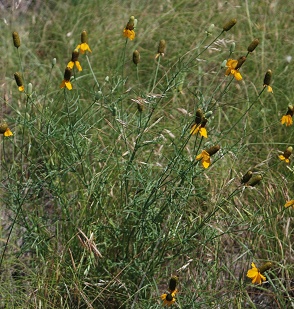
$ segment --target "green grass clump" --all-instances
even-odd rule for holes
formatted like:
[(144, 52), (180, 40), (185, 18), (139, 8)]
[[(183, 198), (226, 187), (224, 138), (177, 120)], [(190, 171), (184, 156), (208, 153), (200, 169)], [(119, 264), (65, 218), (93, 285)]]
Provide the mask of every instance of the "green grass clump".
[[(131, 1), (120, 6), (115, 2), (51, 1), (38, 7), (38, 3), (3, 8), (6, 14), (3, 25), (1, 53), (3, 61), (1, 124), (1, 195), (0, 308), (161, 308), (165, 302), (176, 308), (293, 308), (293, 286), (292, 207), (284, 207), (286, 202), (294, 199), (294, 170), (291, 151), (293, 144), (293, 126), (281, 125), (280, 120), (292, 102), (292, 78), (293, 30), (288, 1), (276, 4), (234, 3), (208, 1), (200, 5), (184, 1), (150, 2)], [(76, 66), (66, 72), (73, 51), (82, 43), (88, 43), (91, 50), (78, 55), (82, 71)], [(253, 261), (267, 280), (255, 285), (246, 275)], [(176, 291), (169, 281), (173, 275), (178, 277)], [(135, 38), (122, 37), (125, 26)], [(246, 57), (246, 61), (239, 67), (240, 62), (226, 60)], [(272, 71), (271, 81), (263, 79), (268, 70)], [(81, 42), (82, 31), (87, 31), (88, 38)], [(271, 268), (262, 271), (265, 262), (271, 262)], [(64, 79), (71, 89), (59, 87)], [(249, 170), (252, 178), (240, 181)], [(255, 49), (247, 48), (253, 40), (256, 44)], [(229, 26), (223, 26), (233, 19), (237, 20)], [(290, 161), (280, 160), (279, 154)]]

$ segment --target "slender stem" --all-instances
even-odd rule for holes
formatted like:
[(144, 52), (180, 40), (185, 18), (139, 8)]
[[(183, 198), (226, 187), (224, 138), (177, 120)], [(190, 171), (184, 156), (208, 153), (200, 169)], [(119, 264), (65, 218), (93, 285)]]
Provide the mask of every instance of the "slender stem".
[(96, 77), (92, 68), (88, 55), (86, 53), (86, 58), (91, 72), (97, 86), (100, 91), (100, 86)]

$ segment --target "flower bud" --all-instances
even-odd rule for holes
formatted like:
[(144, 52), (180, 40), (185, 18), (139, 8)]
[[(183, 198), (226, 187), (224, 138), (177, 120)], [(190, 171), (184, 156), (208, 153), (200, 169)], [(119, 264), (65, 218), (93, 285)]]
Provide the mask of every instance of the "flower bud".
[(32, 95), (32, 83), (28, 83), (27, 88), (27, 95), (30, 96)]
[(223, 31), (229, 31), (237, 22), (237, 20), (235, 19), (231, 19), (230, 21), (226, 23), (223, 27)]
[(133, 53), (133, 62), (136, 66), (140, 61), (140, 54), (138, 50), (135, 50)]
[(137, 109), (141, 114), (143, 112), (144, 108), (144, 107), (143, 103), (137, 103)]
[(52, 69), (56, 64), (56, 60), (57, 62), (56, 58), (53, 58), (52, 61)]
[(17, 48), (21, 47), (20, 46), (20, 40), (18, 32), (13, 32), (12, 34), (14, 46)]
[(209, 111), (205, 113), (205, 118), (207, 118), (207, 119), (211, 117), (213, 113), (212, 111)]
[(270, 269), (272, 267), (272, 263), (271, 262), (267, 262), (265, 263), (259, 268), (259, 272), (262, 274), (266, 271)]
[(247, 49), (248, 52), (253, 52), (258, 45), (259, 43), (259, 39), (255, 38), (250, 44)]
[(172, 292), (176, 290), (176, 288), (178, 281), (178, 277), (176, 276), (172, 276), (169, 282), (169, 290)]
[(248, 186), (254, 187), (256, 185), (262, 180), (262, 176), (261, 175), (257, 175), (253, 177), (252, 177), (248, 183)]
[(241, 183), (244, 184), (248, 182), (251, 178), (253, 174), (254, 173), (250, 170), (248, 171), (247, 172), (245, 175), (244, 174), (241, 180)]
[(213, 25), (212, 23), (208, 28), (206, 32), (207, 35), (211, 35), (212, 34), (215, 27), (214, 23)]
[(220, 146), (218, 145), (214, 145), (216, 146), (213, 146), (207, 149), (204, 150), (211, 156), (213, 155), (220, 150)]
[(222, 69), (226, 67), (227, 61), (228, 60), (223, 60), (222, 64), (221, 62), (221, 67)]
[(235, 42), (232, 42), (230, 48), (230, 53), (233, 53), (235, 50), (235, 46), (236, 46)]

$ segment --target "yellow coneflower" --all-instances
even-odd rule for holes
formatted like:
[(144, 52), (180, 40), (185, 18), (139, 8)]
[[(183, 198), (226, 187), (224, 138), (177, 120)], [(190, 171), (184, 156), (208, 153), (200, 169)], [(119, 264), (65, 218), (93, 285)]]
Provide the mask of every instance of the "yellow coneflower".
[(13, 136), (13, 134), (9, 128), (6, 122), (1, 122), (0, 125), (0, 134), (2, 134), (6, 137)]
[(15, 74), (14, 72), (14, 76), (17, 86), (18, 86), (18, 90), (22, 92), (24, 91), (24, 87), (21, 75), (19, 74), (21, 73), (16, 72)]
[(135, 17), (133, 16), (131, 16), (126, 26), (123, 31), (123, 36), (130, 39), (131, 40), (133, 40), (135, 37), (135, 30), (134, 32), (135, 24)]
[(64, 79), (60, 85), (60, 88), (65, 88), (65, 86), (68, 90), (72, 90), (72, 85), (70, 81), (72, 73), (72, 72), (70, 68), (66, 67), (64, 74)]
[(72, 57), (70, 62), (67, 65), (68, 68), (73, 69), (74, 65), (77, 67), (78, 71), (82, 71), (82, 68), (79, 61), (78, 62), (79, 53), (78, 49), (75, 49), (72, 53)]
[(290, 163), (290, 161), (289, 157), (291, 156), (293, 149), (292, 145), (291, 147), (290, 145), (284, 152), (284, 153), (278, 156), (280, 160), (287, 162), (285, 163)]
[(81, 54), (83, 54), (87, 51), (92, 52), (88, 44), (88, 35), (86, 31), (84, 31), (86, 30), (82, 31), (81, 36), (81, 44), (80, 44), (75, 48), (80, 51)]
[(235, 79), (239, 81), (242, 80), (242, 76), (239, 71), (239, 69), (243, 64), (246, 60), (246, 58), (244, 55), (237, 60), (232, 59), (228, 59), (226, 63), (227, 69), (225, 73), (227, 76), (231, 74), (232, 75), (236, 78)]
[(220, 150), (220, 146), (218, 145), (211, 147), (207, 149), (203, 150), (202, 151), (199, 155), (196, 156), (196, 160), (201, 160), (202, 165), (205, 169), (209, 167), (211, 164), (211, 162), (210, 157)]
[(287, 126), (289, 126), (293, 124), (293, 120), (292, 118), (294, 114), (294, 109), (293, 105), (289, 105), (288, 108), (286, 115), (283, 115), (281, 119), (281, 121), (280, 119), (282, 125), (285, 124)]
[(253, 284), (261, 284), (263, 280), (264, 282), (266, 279), (266, 277), (262, 275), (265, 271), (269, 270), (272, 266), (272, 262), (268, 262), (262, 265), (262, 267), (258, 268), (256, 266), (252, 261), (251, 266), (252, 268), (248, 270), (247, 274), (248, 275), (246, 276), (253, 280), (252, 281)]

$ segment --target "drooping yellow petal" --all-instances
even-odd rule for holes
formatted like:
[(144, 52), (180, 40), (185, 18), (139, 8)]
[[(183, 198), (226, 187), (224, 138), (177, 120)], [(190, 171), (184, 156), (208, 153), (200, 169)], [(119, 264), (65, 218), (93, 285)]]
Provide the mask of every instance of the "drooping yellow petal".
[(239, 81), (242, 80), (242, 77), (239, 71), (235, 70), (231, 70), (235, 72), (231, 73), (234, 75), (235, 79)]
[(65, 85), (68, 90), (72, 90), (72, 85), (70, 81), (65, 81)]
[(291, 200), (287, 202), (285, 202), (287, 203), (283, 206), (287, 208), (288, 207), (292, 206), (294, 209), (294, 200)]
[(267, 91), (273, 93), (273, 90), (271, 86), (269, 85), (267, 85)]
[(13, 134), (9, 128), (7, 128), (3, 135), (7, 137), (12, 136), (13, 136)]
[(207, 131), (205, 127), (204, 128), (202, 127), (201, 126), (199, 132), (202, 137), (207, 138)]
[(194, 124), (191, 129), (190, 132), (190, 134), (194, 135), (198, 133), (200, 126), (201, 125)]
[(75, 62), (71, 61), (69, 63), (68, 61), (67, 67), (71, 69), (74, 67), (74, 63)]
[(78, 70), (78, 71), (82, 71), (82, 68), (79, 61), (75, 61), (75, 64)]
[(24, 86), (22, 85), (23, 86), (19, 86), (18, 89), (19, 91), (23, 92), (24, 90)]
[(285, 124), (287, 126), (289, 126), (293, 124), (292, 116), (290, 115), (284, 115), (283, 117), (282, 115), (281, 121), (280, 119), (282, 125)]
[(130, 30), (125, 28), (123, 31), (123, 36), (130, 39), (131, 40), (133, 40), (135, 37), (135, 32), (134, 30)]

